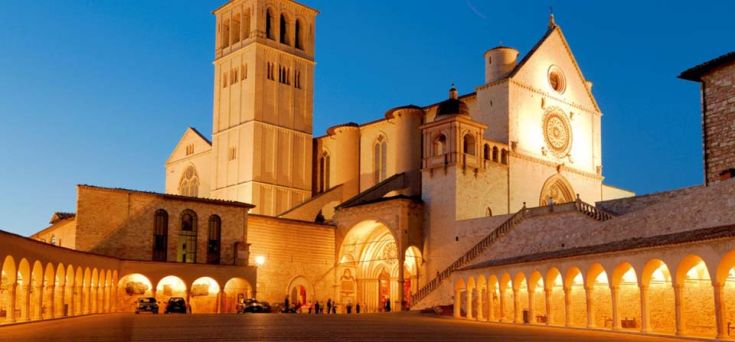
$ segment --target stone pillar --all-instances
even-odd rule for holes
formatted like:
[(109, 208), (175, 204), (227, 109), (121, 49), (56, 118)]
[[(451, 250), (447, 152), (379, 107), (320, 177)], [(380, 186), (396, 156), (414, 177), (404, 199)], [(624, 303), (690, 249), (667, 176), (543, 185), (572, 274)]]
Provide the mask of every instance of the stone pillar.
[(31, 288), (29, 284), (22, 284), (21, 287), (21, 300), (22, 304), (20, 316), (18, 321), (23, 322), (29, 320), (30, 298), (30, 290)]
[(58, 295), (59, 307), (57, 307), (54, 318), (55, 317), (64, 317), (65, 299), (65, 284), (63, 283), (57, 287)]
[(8, 323), (14, 323), (16, 320), (15, 314), (16, 308), (16, 294), (18, 283), (14, 282), (8, 285), (8, 291), (6, 299), (7, 301), (7, 314), (5, 322)]
[(544, 289), (545, 297), (546, 322), (546, 325), (550, 325), (552, 321), (552, 309), (551, 304), (552, 294), (552, 290), (550, 289)]
[(569, 288), (564, 288), (564, 292), (565, 296), (564, 295), (565, 315), (565, 326), (568, 326), (567, 327), (571, 326), (571, 289)]
[(593, 310), (593, 295), (594, 289), (591, 285), (590, 287), (585, 287), (586, 298), (587, 320), (587, 326), (588, 328), (592, 328), (596, 327), (595, 320), (595, 316)]
[(461, 292), (459, 289), (455, 289), (454, 301), (454, 305), (453, 309), (455, 318), (461, 318)]
[(519, 290), (514, 288), (513, 289), (513, 308), (514, 306), (513, 322), (517, 324), (521, 323), (520, 312), (521, 307), (520, 306), (520, 300), (518, 294)]
[(478, 289), (477, 290), (477, 312), (476, 317), (478, 321), (484, 321), (485, 319), (483, 309), (483, 294), (487, 292), (482, 290)]
[(676, 330), (675, 333), (678, 336), (683, 336), (685, 333), (683, 318), (683, 293), (684, 289), (682, 285), (676, 284), (675, 286), (674, 284), (675, 304)]
[[(32, 320), (41, 320), (43, 319), (44, 297), (44, 288), (43, 283), (39, 283), (38, 285), (33, 287), (33, 289), (32, 293), (35, 293), (35, 296), (38, 298), (38, 302), (36, 306), (36, 312), (35, 317), (31, 317)], [(33, 299), (31, 299), (31, 302), (33, 302)]]
[(48, 294), (50, 298), (48, 300), (49, 306), (48, 306), (46, 315), (44, 315), (43, 319), (51, 319), (56, 317), (55, 310), (55, 302), (56, 298), (54, 293), (55, 287), (52, 283), (51, 285), (47, 285), (46, 289), (46, 293)]
[(641, 320), (641, 333), (645, 334), (649, 332), (650, 322), (649, 314), (650, 312), (648, 305), (648, 289), (649, 289), (647, 285), (640, 285), (640, 302), (641, 314), (640, 312)]
[(618, 330), (621, 328), (621, 324), (619, 314), (619, 286), (610, 286), (611, 295), (612, 309), (612, 330)]
[(714, 296), (715, 307), (716, 325), (716, 331), (717, 333), (716, 338), (720, 339), (724, 339), (728, 336), (727, 317), (726, 304), (724, 298), (724, 284), (720, 283), (713, 284)]
[(466, 291), (466, 304), (467, 302), (466, 309), (466, 318), (469, 319), (474, 319), (473, 308), (473, 295), (474, 289), (469, 289), (469, 287)]
[(495, 317), (494, 312), (495, 301), (493, 297), (495, 293), (493, 288), (491, 290), (489, 286), (487, 290), (488, 310), (488, 321), (495, 321)]
[(528, 294), (529, 314), (528, 313), (529, 319), (529, 324), (533, 324), (535, 320), (534, 300), (535, 294), (535, 288), (534, 291), (529, 291)]
[(75, 315), (80, 315), (83, 313), (84, 301), (83, 287), (81, 285), (77, 285), (76, 287), (75, 285), (75, 290), (74, 297), (76, 298), (75, 309)]
[(503, 322), (507, 320), (505, 316), (505, 305), (508, 303), (505, 303), (504, 295), (504, 291), (503, 289), (499, 289), (499, 309), (500, 314), (499, 321)]
[(111, 291), (111, 287), (108, 283), (106, 286), (105, 284), (104, 297), (104, 311), (105, 313), (109, 313), (110, 311), (110, 303)]
[(187, 309), (191, 308), (191, 301), (190, 290), (191, 289), (187, 288), (186, 293), (186, 297), (187, 313), (190, 314), (192, 313)]

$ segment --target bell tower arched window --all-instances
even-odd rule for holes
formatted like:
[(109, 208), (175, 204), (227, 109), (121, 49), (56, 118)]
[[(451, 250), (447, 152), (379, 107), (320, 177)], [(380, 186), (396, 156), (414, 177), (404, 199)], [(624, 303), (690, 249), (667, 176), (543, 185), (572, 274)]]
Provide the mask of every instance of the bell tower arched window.
[(288, 22), (286, 18), (283, 14), (281, 14), (280, 19), (280, 43), (290, 45), (289, 36), (289, 27)]
[(167, 261), (167, 248), (168, 226), (168, 214), (164, 209), (160, 209), (155, 212), (154, 219), (153, 255), (152, 260), (155, 261)]
[(197, 241), (197, 216), (194, 211), (186, 209), (181, 215), (179, 238), (178, 245), (178, 256), (177, 261), (187, 263), (196, 263)]
[(476, 148), (475, 137), (471, 134), (466, 134), (463, 139), (463, 150), (465, 154), (474, 155), (472, 156), (476, 155)]
[(380, 135), (376, 140), (374, 144), (374, 156), (373, 161), (375, 182), (376, 184), (386, 179), (387, 177), (387, 142), (384, 136)]
[(302, 29), (301, 25), (302, 27), (301, 21), (297, 19), (295, 22), (295, 47), (302, 50), (304, 49), (303, 44)]
[(440, 156), (446, 153), (446, 137), (444, 134), (440, 134), (437, 138), (434, 139), (433, 146), (433, 155), (436, 156)]
[(273, 32), (272, 21), (273, 21), (273, 17), (272, 13), (270, 9), (269, 8), (266, 12), (266, 16), (265, 21), (266, 26), (265, 30), (266, 34), (266, 38), (271, 39), (275, 39)]
[(209, 219), (209, 225), (207, 251), (207, 264), (220, 264), (221, 234), (221, 218), (216, 215), (212, 215)]

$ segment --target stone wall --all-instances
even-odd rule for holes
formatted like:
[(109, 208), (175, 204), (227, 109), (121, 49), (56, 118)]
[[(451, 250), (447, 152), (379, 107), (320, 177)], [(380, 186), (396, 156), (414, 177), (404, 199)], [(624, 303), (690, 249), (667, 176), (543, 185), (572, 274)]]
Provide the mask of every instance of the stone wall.
[(76, 218), (68, 218), (56, 222), (44, 230), (33, 235), (31, 237), (40, 241), (50, 243), (55, 239), (55, 245), (58, 246), (70, 248), (74, 248), (76, 244)]
[(735, 63), (727, 66), (717, 69), (702, 77), (702, 87), (704, 106), (703, 124), (704, 138), (705, 177), (708, 184), (716, 182), (720, 179), (720, 173), (725, 170), (735, 168)]

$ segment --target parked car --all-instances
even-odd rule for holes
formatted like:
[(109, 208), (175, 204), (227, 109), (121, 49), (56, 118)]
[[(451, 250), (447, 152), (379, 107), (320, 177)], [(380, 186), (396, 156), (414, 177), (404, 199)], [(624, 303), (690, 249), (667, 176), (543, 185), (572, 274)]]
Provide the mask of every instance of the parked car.
[(158, 304), (155, 298), (151, 297), (142, 297), (137, 300), (137, 303), (135, 313), (138, 314), (141, 312), (150, 312), (154, 314), (158, 314), (159, 310)]
[(253, 298), (254, 299), (249, 299), (237, 305), (238, 313), (270, 313), (272, 310), (270, 304), (267, 302), (261, 302)]
[(188, 312), (186, 302), (184, 298), (178, 297), (171, 297), (167, 303), (166, 308), (164, 313), (166, 314), (171, 313), (181, 313), (185, 314)]

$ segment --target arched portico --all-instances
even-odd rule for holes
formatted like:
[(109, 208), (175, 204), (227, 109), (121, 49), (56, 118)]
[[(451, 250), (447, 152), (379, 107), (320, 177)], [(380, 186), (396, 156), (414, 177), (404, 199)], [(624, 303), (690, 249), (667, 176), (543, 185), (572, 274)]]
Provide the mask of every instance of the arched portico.
[(150, 281), (146, 276), (136, 273), (123, 276), (118, 283), (118, 310), (125, 312), (134, 312), (137, 299), (141, 297), (153, 297), (153, 291), (154, 289)]

